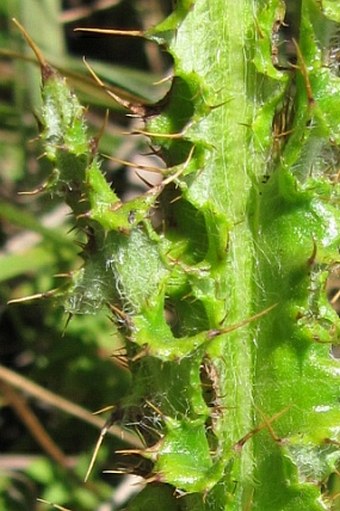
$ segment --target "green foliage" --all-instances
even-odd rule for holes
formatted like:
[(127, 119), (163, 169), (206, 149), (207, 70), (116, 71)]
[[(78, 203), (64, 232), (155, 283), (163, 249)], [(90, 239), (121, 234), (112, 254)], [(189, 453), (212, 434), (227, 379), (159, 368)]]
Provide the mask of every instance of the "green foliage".
[[(131, 392), (124, 402), (125, 421), (152, 425), (145, 433), (145, 448), (137, 453), (153, 462), (153, 480), (129, 507), (138, 511), (161, 505), (168, 510), (282, 510), (287, 511), (335, 509), (329, 489), (339, 461), (339, 363), (330, 357), (330, 345), (338, 339), (339, 321), (326, 300), (324, 288), (329, 268), (337, 262), (339, 242), (338, 186), (340, 87), (339, 77), (335, 74), (332, 53), (338, 46), (339, 10), (334, 3), (302, 0), (297, 19), (298, 30), (291, 42), (293, 57), (279, 55), (279, 32), (285, 22), (283, 1), (267, 0), (256, 6), (252, 1), (198, 0), (194, 3), (182, 1), (169, 19), (146, 35), (167, 45), (174, 59), (174, 77), (170, 92), (158, 107), (144, 107), (143, 112), (152, 147), (157, 146), (168, 168), (162, 175), (162, 182), (143, 195), (122, 203), (103, 177), (96, 146), (87, 129), (82, 106), (63, 78), (44, 61), (40, 61), (43, 81), (42, 140), (54, 170), (44, 186), (51, 194), (62, 195), (74, 214), (76, 225), (87, 234), (82, 269), (73, 274), (62, 295), (71, 314), (95, 313), (108, 304), (125, 338), (132, 378)], [(175, 499), (169, 485), (183, 498)]]

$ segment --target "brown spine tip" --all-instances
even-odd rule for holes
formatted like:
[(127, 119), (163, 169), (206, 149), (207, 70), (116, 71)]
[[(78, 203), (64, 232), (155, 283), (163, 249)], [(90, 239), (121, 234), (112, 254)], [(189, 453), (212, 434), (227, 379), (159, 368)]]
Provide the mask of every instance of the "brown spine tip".
[(317, 246), (315, 241), (313, 238), (313, 248), (311, 256), (308, 258), (307, 262), (308, 266), (313, 266), (315, 262), (317, 253)]
[(16, 18), (12, 18), (13, 22), (20, 31), (27, 43), (30, 47), (34, 53), (40, 65), (42, 77), (43, 82), (47, 81), (51, 76), (55, 75), (55, 72), (47, 62), (43, 54), (33, 40), (29, 34), (20, 22)]
[(136, 30), (128, 30), (110, 29), (92, 28), (82, 27), (78, 27), (73, 30), (76, 32), (85, 32), (98, 34), (109, 35), (127, 36), (134, 37), (145, 37), (145, 33), (144, 31)]

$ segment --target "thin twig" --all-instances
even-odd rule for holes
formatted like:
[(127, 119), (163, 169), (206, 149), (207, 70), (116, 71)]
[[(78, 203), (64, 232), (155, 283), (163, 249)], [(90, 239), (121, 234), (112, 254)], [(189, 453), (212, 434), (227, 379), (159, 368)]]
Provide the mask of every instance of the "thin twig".
[(64, 11), (59, 14), (59, 20), (63, 23), (69, 23), (77, 21), (83, 18), (89, 17), (98, 12), (104, 10), (109, 9), (115, 6), (121, 2), (121, 0), (98, 0), (91, 5), (75, 7)]
[[(59, 409), (101, 430), (105, 425), (106, 421), (96, 416), (92, 415), (89, 411), (74, 403), (40, 386), (26, 378), (7, 368), (1, 365), (0, 366), (0, 379), (9, 384), (29, 394), (37, 399), (49, 404), (54, 407)], [(142, 444), (138, 438), (130, 432), (124, 430), (120, 427), (114, 424), (107, 433), (117, 437), (131, 446), (142, 447)]]
[(0, 388), (8, 402), (18, 416), (25, 425), (31, 434), (46, 453), (55, 461), (64, 468), (67, 468), (67, 458), (48, 433), (31, 409), (23, 396), (18, 393), (13, 387), (4, 381), (0, 381)]

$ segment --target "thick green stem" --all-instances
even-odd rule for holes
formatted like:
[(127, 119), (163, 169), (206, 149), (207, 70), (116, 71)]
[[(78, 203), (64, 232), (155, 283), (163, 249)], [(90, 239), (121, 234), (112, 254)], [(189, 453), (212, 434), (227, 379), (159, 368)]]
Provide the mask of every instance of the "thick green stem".
[[(187, 49), (181, 61), (186, 71), (204, 69), (201, 76), (212, 94), (204, 100), (212, 106), (217, 105), (204, 122), (204, 140), (211, 148), (211, 154), (202, 174), (197, 178), (188, 195), (191, 201), (209, 211), (206, 219), (208, 231), (212, 222), (220, 223), (219, 235), (226, 239), (225, 254), (212, 271), (216, 285), (215, 300), (221, 302), (221, 307), (216, 307), (212, 326), (227, 325), (240, 322), (254, 313), (251, 302), (252, 260), (253, 248), (252, 237), (247, 218), (247, 212), (253, 169), (249, 149), (251, 114), (248, 101), (247, 76), (250, 72), (247, 60), (246, 38), (252, 14), (252, 2), (244, 1), (237, 2), (229, 1), (222, 6), (219, 2), (213, 2), (197, 4), (195, 9), (188, 17), (186, 30), (177, 37), (176, 44)], [(252, 332), (248, 327), (211, 341), (207, 349), (219, 376), (217, 396), (221, 416), (216, 433), (219, 437), (221, 456), (225, 456), (225, 464), (232, 463), (232, 476), (236, 481), (251, 479), (253, 463), (250, 445), (245, 446), (241, 457), (235, 456), (231, 451), (233, 445), (245, 434), (253, 428), (252, 403)], [(236, 509), (241, 507), (243, 488), (238, 487), (234, 496)], [(211, 239), (216, 235), (215, 231), (209, 233)], [(197, 27), (201, 27), (201, 33), (197, 35)], [(220, 257), (216, 253), (215, 262)], [(197, 40), (201, 41), (200, 45), (195, 44)]]

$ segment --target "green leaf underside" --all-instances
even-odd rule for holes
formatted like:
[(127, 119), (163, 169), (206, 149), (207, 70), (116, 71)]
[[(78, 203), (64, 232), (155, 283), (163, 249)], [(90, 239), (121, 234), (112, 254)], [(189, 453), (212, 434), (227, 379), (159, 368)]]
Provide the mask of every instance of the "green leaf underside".
[[(153, 460), (156, 485), (150, 483), (129, 509), (146, 509), (164, 493), (164, 509), (289, 511), (333, 509), (326, 482), (335, 469), (339, 458), (339, 364), (329, 356), (330, 345), (336, 341), (340, 324), (327, 302), (324, 289), (329, 267), (338, 260), (339, 237), (338, 188), (340, 81), (328, 63), (327, 43), (332, 40), (333, 25), (327, 18), (339, 21), (339, 8), (332, 2), (302, 1), (296, 65), (278, 66), (275, 60), (276, 27), (284, 21), (284, 4), (279, 0), (253, 1), (197, 0), (194, 4), (182, 1), (171, 18), (149, 33), (150, 37), (167, 43), (175, 62), (173, 86), (161, 113), (147, 120), (147, 131), (153, 133), (151, 145), (159, 147), (169, 168), (164, 184), (123, 205), (102, 175), (95, 145), (87, 133), (81, 106), (58, 75), (46, 70), (43, 91), (46, 153), (56, 168), (46, 186), (54, 193), (64, 193), (79, 226), (88, 232), (88, 243), (84, 250), (84, 267), (74, 276), (66, 294), (66, 310), (72, 313), (94, 313), (107, 303), (121, 311), (117, 318), (127, 331), (127, 349), (134, 356), (132, 393), (126, 404), (141, 407), (150, 402), (149, 417), (162, 437), (150, 442), (143, 455)], [(323, 22), (330, 34), (321, 45), (316, 34)], [(180, 500), (170, 497), (168, 484), (184, 494)], [(161, 229), (153, 220), (156, 211), (161, 217)]]

